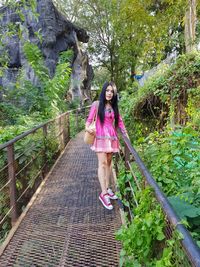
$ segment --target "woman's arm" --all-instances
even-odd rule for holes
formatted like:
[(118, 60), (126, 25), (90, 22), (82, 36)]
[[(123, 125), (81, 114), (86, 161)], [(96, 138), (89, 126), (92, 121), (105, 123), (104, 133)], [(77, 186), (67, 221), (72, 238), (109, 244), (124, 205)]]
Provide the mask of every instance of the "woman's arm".
[(119, 116), (118, 127), (119, 127), (123, 135), (125, 135), (129, 138), (127, 131), (122, 118), (120, 114)]

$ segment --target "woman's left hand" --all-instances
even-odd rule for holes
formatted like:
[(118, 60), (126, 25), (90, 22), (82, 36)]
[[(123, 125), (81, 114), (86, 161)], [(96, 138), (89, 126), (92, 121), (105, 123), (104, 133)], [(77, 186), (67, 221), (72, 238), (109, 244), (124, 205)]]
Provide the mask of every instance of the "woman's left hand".
[(96, 130), (95, 132), (95, 129), (92, 129), (88, 127), (86, 127), (85, 130), (91, 134), (95, 134)]

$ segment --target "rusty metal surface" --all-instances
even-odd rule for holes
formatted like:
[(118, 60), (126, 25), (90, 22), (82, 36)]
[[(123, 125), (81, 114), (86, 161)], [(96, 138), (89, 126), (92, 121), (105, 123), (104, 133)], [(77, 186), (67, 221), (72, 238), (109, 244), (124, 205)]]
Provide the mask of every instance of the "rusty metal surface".
[(8, 245), (0, 259), (0, 267), (16, 266), (29, 267), (49, 266), (85, 267), (118, 266), (120, 247), (120, 243), (114, 239), (115, 232), (119, 229), (121, 223), (119, 208), (116, 202), (112, 201), (115, 208), (111, 211), (105, 209), (98, 199), (100, 188), (97, 176), (97, 160), (95, 154), (91, 151), (87, 145), (83, 144), (83, 133), (80, 133), (76, 139), (71, 141), (66, 150), (57, 164), (42, 190)]

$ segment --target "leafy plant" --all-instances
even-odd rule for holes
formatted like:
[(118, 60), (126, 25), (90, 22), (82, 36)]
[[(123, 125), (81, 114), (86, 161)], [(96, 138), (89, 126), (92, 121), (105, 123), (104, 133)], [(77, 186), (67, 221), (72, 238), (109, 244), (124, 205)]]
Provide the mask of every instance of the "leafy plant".
[[(199, 246), (200, 245), (199, 218), (200, 190), (200, 183), (199, 179), (200, 171), (200, 160), (199, 149), (200, 145), (199, 132), (199, 82), (200, 76), (199, 67), (199, 53), (180, 56), (176, 63), (169, 68), (165, 68), (159, 72), (142, 87), (136, 89), (134, 85), (127, 91), (121, 93), (120, 107), (123, 112), (123, 117), (129, 133), (130, 138), (150, 172), (166, 195), (173, 200), (175, 212), (181, 213), (181, 219), (185, 220), (186, 225)], [(189, 261), (181, 248), (179, 241), (182, 237), (174, 231), (173, 236), (168, 240), (164, 239), (161, 243), (164, 242), (165, 247), (156, 258), (152, 251), (145, 247), (145, 251), (149, 252), (149, 259), (137, 242), (137, 234), (140, 233), (142, 244), (146, 245), (145, 239), (143, 229), (145, 229), (150, 241), (152, 237), (145, 227), (146, 220), (142, 222), (143, 217), (138, 219), (137, 207), (135, 210), (135, 200), (129, 197), (129, 201), (125, 200), (125, 205), (133, 208), (134, 219), (120, 230), (118, 238), (122, 241), (123, 247), (121, 254), (121, 266), (152, 266), (156, 267), (169, 266), (181, 266), (182, 262)], [(119, 174), (118, 181), (119, 186), (123, 192), (129, 193), (126, 182), (131, 181), (126, 170), (122, 169)], [(146, 199), (143, 199), (142, 213), (145, 217), (149, 203), (145, 203)], [(165, 112), (165, 122), (161, 124), (162, 118), (157, 111)], [(149, 104), (154, 112), (148, 113), (146, 109)], [(187, 100), (181, 105), (183, 96), (185, 92)], [(154, 214), (148, 213), (151, 219)], [(157, 118), (152, 118), (153, 113)], [(179, 116), (181, 120), (175, 120)], [(135, 168), (133, 172), (138, 172)], [(125, 194), (121, 193), (121, 198)], [(141, 222), (140, 229), (138, 223)], [(155, 243), (151, 246), (154, 247)]]
[(138, 206), (133, 210), (134, 218), (132, 221), (125, 226), (122, 226), (120, 230), (117, 233), (117, 239), (121, 241), (123, 245), (123, 248), (121, 254), (120, 266), (151, 266), (152, 261), (157, 257), (154, 254), (154, 250), (157, 242), (159, 242), (165, 239), (164, 233), (163, 233), (165, 225), (164, 220), (164, 216), (160, 207), (155, 199), (152, 189), (148, 187), (137, 194)]
[(169, 200), (174, 209), (182, 221), (183, 220), (184, 220), (188, 222), (188, 226), (191, 233), (193, 237), (197, 242), (198, 245), (200, 245), (200, 234), (199, 230), (200, 220), (200, 208), (190, 204), (190, 203), (187, 202), (182, 198), (176, 196), (172, 196), (167, 198), (169, 199)]

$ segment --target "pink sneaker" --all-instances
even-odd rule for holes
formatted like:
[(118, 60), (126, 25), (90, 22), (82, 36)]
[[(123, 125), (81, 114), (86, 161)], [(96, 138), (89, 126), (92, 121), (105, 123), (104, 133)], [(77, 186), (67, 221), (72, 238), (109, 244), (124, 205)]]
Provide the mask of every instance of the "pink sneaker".
[(108, 188), (107, 191), (109, 198), (115, 200), (119, 198), (113, 193), (112, 189)]
[(108, 194), (104, 194), (103, 196), (102, 192), (99, 196), (99, 200), (101, 201), (105, 208), (109, 209), (107, 210), (112, 210), (113, 208), (112, 203), (111, 205), (110, 199)]

